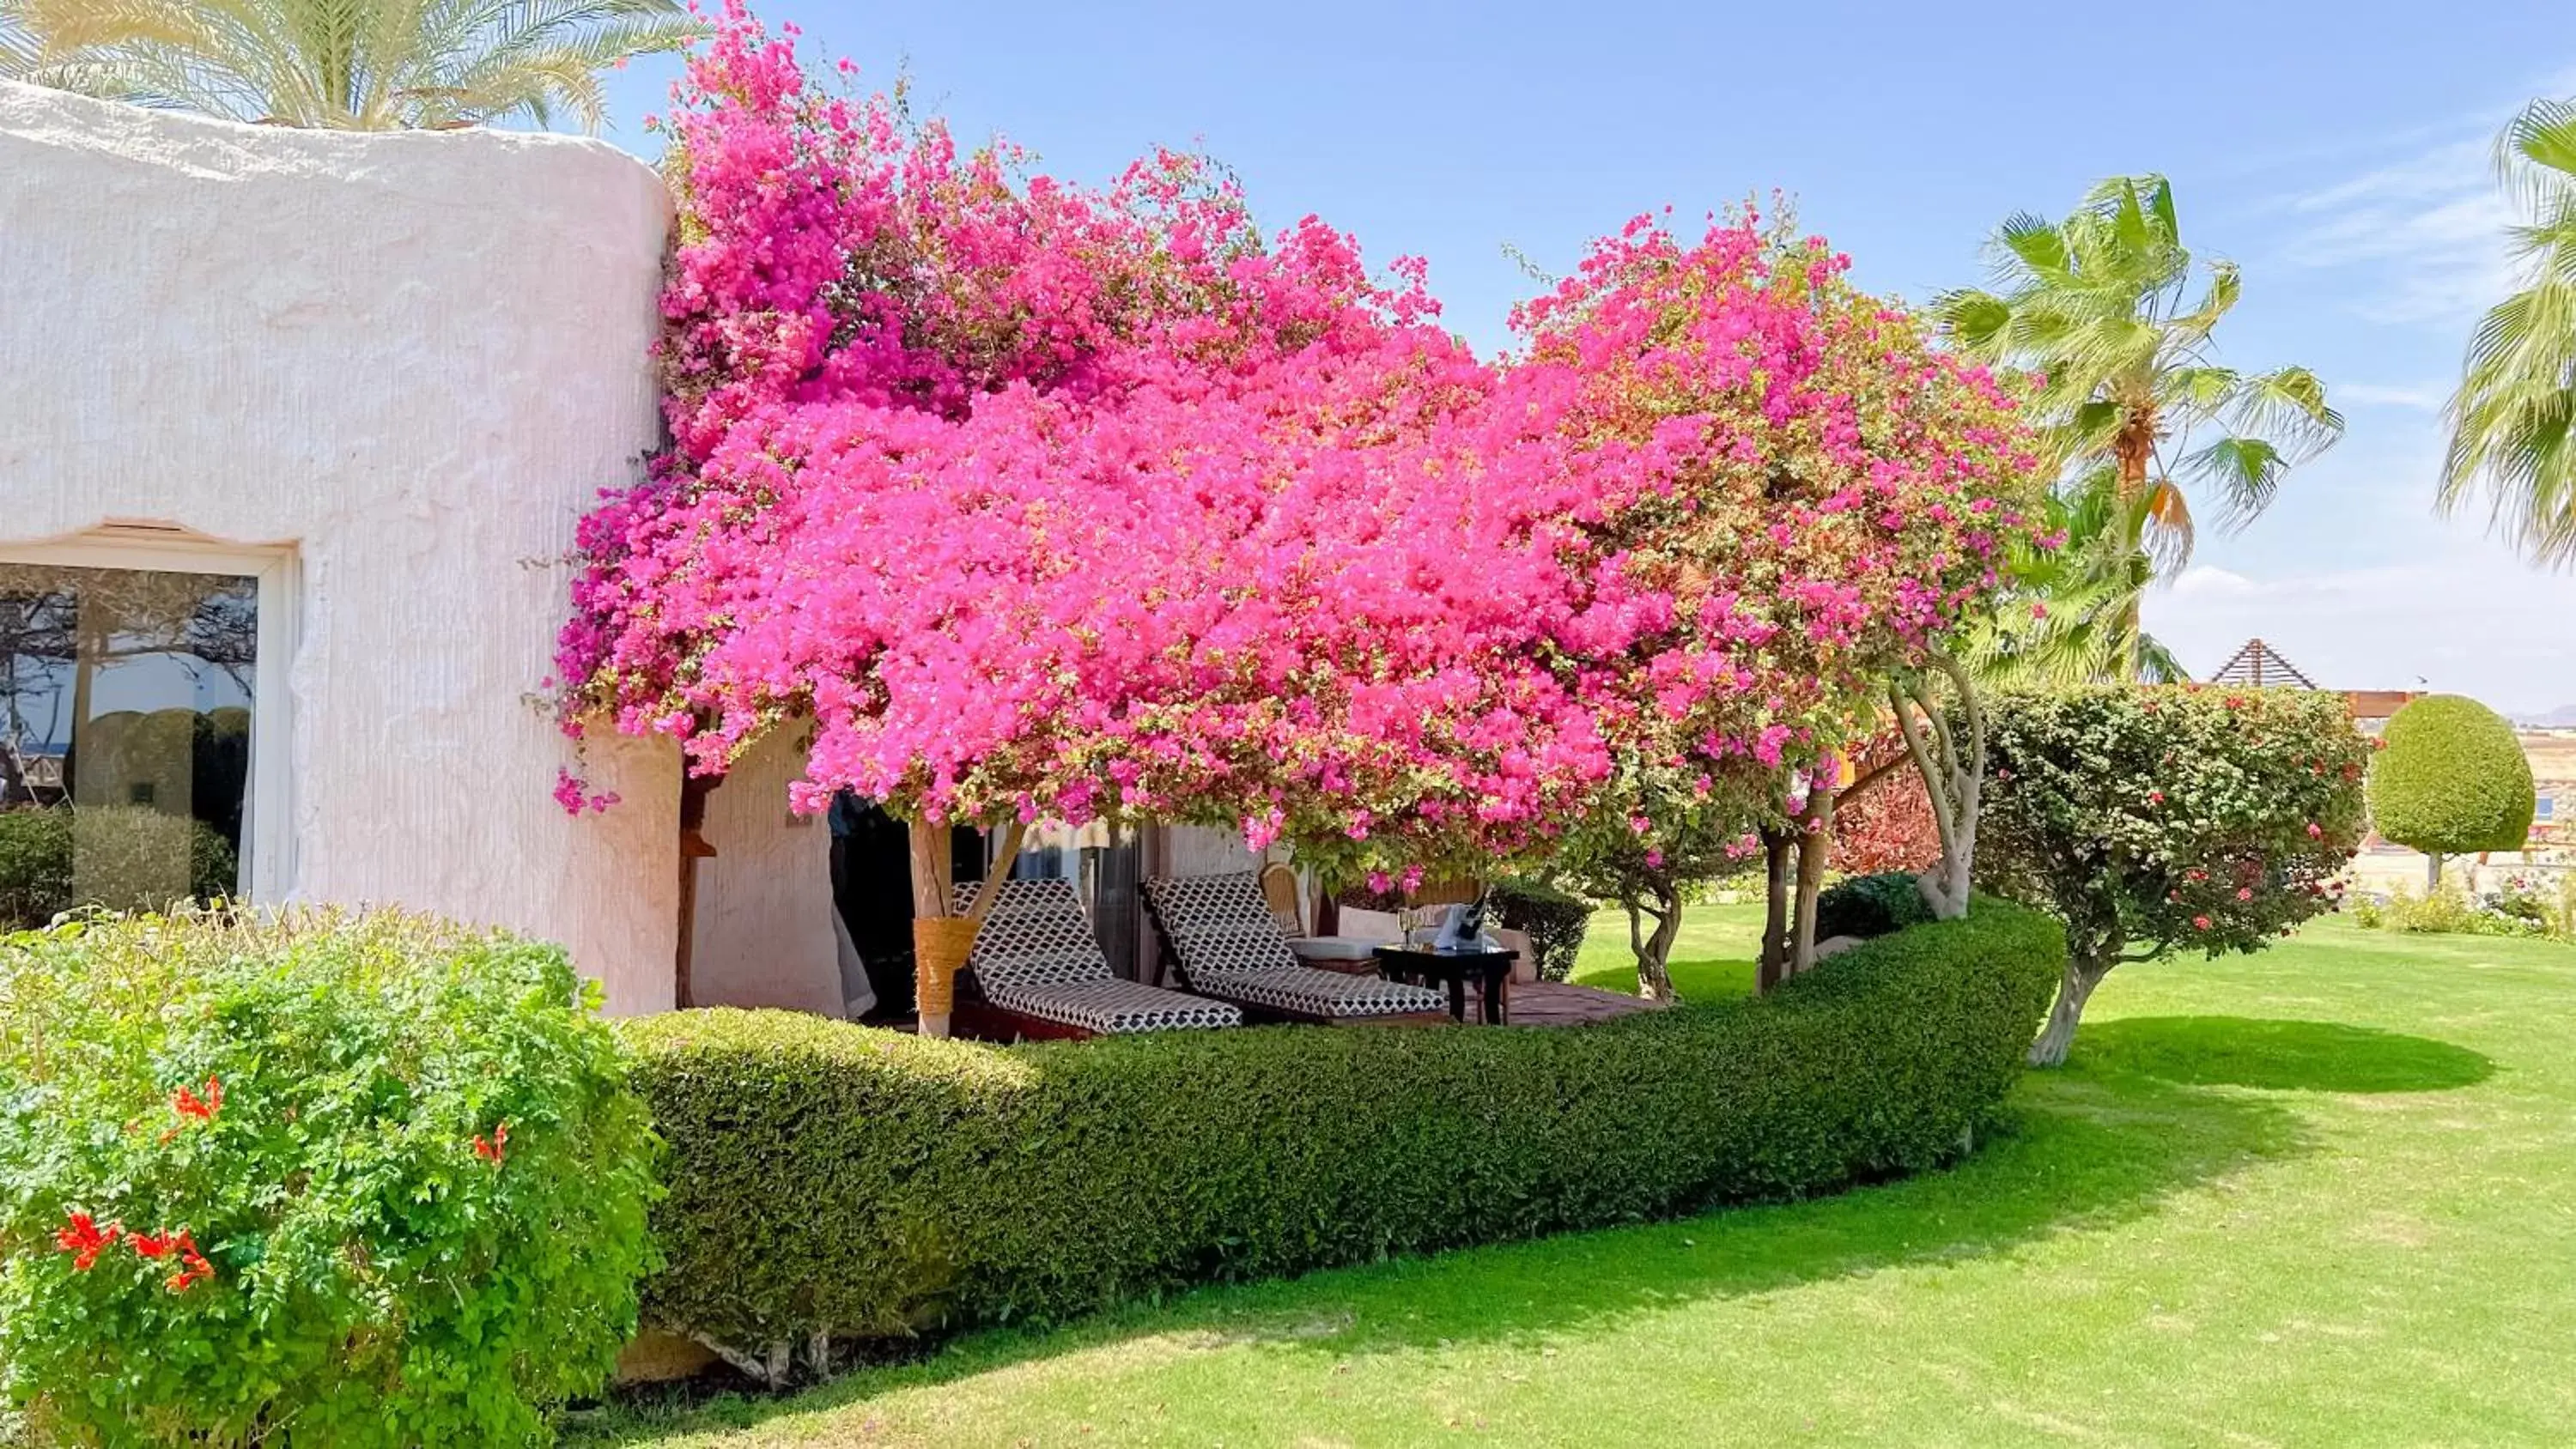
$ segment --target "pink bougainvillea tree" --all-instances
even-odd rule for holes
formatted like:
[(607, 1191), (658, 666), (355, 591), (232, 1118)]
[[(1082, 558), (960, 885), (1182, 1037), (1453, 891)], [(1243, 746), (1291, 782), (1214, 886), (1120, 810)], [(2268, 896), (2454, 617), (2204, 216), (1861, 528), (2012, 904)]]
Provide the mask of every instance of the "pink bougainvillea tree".
[[(679, 737), (695, 771), (717, 773), (758, 733), (800, 717), (813, 727), (805, 804), (851, 787), (925, 823), (1088, 819), (1104, 812), (1232, 821), (1258, 837), (1291, 834), (1340, 868), (1384, 872), (1504, 853), (1576, 808), (1607, 760), (1587, 714), (1551, 663), (1525, 650), (1532, 622), (1566, 617), (1563, 511), (1575, 484), (1549, 463), (1550, 420), (1495, 411), (1493, 370), (1436, 326), (1415, 265), (1373, 282), (1350, 241), (1311, 219), (1264, 246), (1236, 194), (1193, 158), (1158, 154), (1104, 192), (1018, 178), (1005, 151), (961, 155), (939, 127), (906, 128), (892, 104), (827, 95), (736, 5), (692, 63), (670, 131), (683, 228), (664, 307), (672, 448), (642, 487), (608, 500), (582, 527), (583, 574), (559, 656), (573, 717)], [(949, 909), (931, 850), (916, 850), (918, 913)]]
[[(1984, 371), (1934, 350), (1916, 317), (1851, 285), (1845, 256), (1748, 215), (1689, 240), (1643, 216), (1595, 247), (1578, 272), (1518, 316), (1529, 345), (1504, 389), (1573, 390), (1568, 426), (1588, 446), (1657, 441), (1656, 472), (1641, 485), (1600, 487), (1582, 523), (1601, 563), (1594, 612), (1620, 611), (1597, 635), (1569, 641), (1599, 730), (1614, 750), (1607, 800), (1571, 842), (1579, 870), (1658, 923), (1638, 949), (1642, 988), (1659, 995), (1688, 869), (1717, 869), (1767, 837), (1775, 891), (1764, 951), (1767, 977), (1802, 968), (1812, 955), (1812, 900), (1822, 875), (1839, 751), (1876, 728), (1875, 694), (1891, 673), (1921, 668), (1998, 587), (1997, 560), (2032, 531), (2024, 510), (2038, 493), (2036, 452), (2008, 394)], [(1742, 839), (1731, 851), (1707, 849), (1729, 820)], [(1784, 874), (1792, 846), (1800, 841), (1793, 892)]]
[[(1438, 326), (1418, 262), (1372, 277), (1350, 239), (1311, 218), (1265, 241), (1235, 189), (1198, 158), (1159, 153), (1104, 190), (1027, 177), (1006, 147), (963, 154), (940, 127), (820, 87), (735, 3), (691, 62), (668, 130), (682, 220), (661, 345), (673, 445), (642, 486), (607, 499), (581, 528), (583, 571), (559, 656), (570, 718), (679, 738), (696, 773), (718, 774), (760, 733), (795, 721), (812, 733), (802, 805), (851, 788), (925, 825), (1133, 816), (1233, 825), (1344, 875), (1479, 874), (1605, 814), (1654, 820), (1675, 796), (1620, 785), (1645, 769), (1696, 798), (1777, 799), (1826, 762), (1868, 670), (1922, 648), (1985, 588), (2020, 447), (1991, 383), (1924, 353), (1910, 319), (1853, 292), (1822, 245), (1776, 246), (1747, 225), (1715, 227), (1695, 246), (1642, 223), (1599, 247), (1580, 275), (1526, 310), (1524, 353), (1487, 362)], [(916, 914), (951, 911), (939, 856), (916, 829)]]

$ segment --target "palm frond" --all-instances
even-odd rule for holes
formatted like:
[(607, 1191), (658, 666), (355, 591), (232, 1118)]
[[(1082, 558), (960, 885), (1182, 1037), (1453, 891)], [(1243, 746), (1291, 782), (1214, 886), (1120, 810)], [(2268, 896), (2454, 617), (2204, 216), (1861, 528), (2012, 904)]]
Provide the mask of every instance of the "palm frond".
[(2153, 635), (2140, 632), (2135, 641), (2136, 674), (2139, 682), (2151, 684), (2188, 683), (2192, 677), (2167, 646)]
[(2071, 254), (2067, 239), (2056, 224), (2034, 214), (2025, 212), (2006, 217), (1995, 236), (1999, 264), (2006, 269), (2006, 279), (2025, 275), (2042, 280), (2065, 278), (2070, 273)]
[(2462, 380), (2444, 415), (2450, 428), (2436, 505), (2449, 514), (2481, 494), (2487, 499), (2490, 528), (2544, 567), (2576, 568), (2576, 102), (2545, 100), (2533, 103), (2508, 126), (2496, 146), (2499, 175), (2525, 219), (2513, 232), (2528, 283), (2485, 314), (2472, 334), (2464, 359)]
[(1997, 354), (2013, 319), (2011, 305), (2001, 298), (1982, 290), (1960, 289), (1940, 294), (1934, 299), (1931, 310), (1936, 324), (1964, 351), (1979, 358)]
[(2322, 381), (2308, 368), (2293, 366), (2244, 378), (2240, 389), (2227, 400), (2225, 422), (2241, 433), (2269, 437), (2291, 466), (2309, 460), (2340, 439), (2346, 423), (2342, 415), (2329, 404)]
[(2185, 493), (2170, 477), (2155, 479), (2135, 506), (2141, 515), (2135, 531), (2142, 540), (2157, 577), (2172, 578), (2188, 567), (2196, 542), (2196, 525)]
[(675, 0), (0, 0), (0, 63), (14, 75), (249, 120), (321, 127), (366, 129), (441, 126), (521, 116), (544, 124), (566, 110), (594, 129), (604, 114), (598, 71), (631, 56), (680, 49), (705, 31)]

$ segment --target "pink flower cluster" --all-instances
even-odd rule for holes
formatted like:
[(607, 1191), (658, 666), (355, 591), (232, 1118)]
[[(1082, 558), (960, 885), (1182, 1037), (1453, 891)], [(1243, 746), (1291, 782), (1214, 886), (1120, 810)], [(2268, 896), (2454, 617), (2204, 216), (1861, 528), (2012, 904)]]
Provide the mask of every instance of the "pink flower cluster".
[(1823, 757), (1874, 671), (1923, 646), (1988, 593), (2034, 461), (1996, 385), (1928, 350), (1913, 320), (1851, 289), (1828, 250), (1717, 224), (1694, 244), (1640, 219), (1519, 317), (1524, 348), (1487, 361), (1439, 328), (1418, 261), (1373, 279), (1351, 239), (1310, 217), (1266, 244), (1235, 189), (1199, 158), (1159, 153), (1104, 191), (1028, 177), (1006, 149), (961, 155), (940, 127), (908, 127), (890, 102), (823, 95), (736, 1), (689, 68), (670, 127), (683, 220), (661, 347), (675, 446), (641, 488), (608, 498), (582, 525), (584, 568), (559, 656), (573, 711), (682, 739), (696, 770), (717, 772), (763, 729), (810, 716), (815, 736), (802, 804), (845, 786), (933, 818), (1086, 820), (1107, 811), (1238, 825), (1256, 840), (1290, 838), (1360, 873), (1514, 854), (1588, 813), (1627, 760), (1767, 778)]

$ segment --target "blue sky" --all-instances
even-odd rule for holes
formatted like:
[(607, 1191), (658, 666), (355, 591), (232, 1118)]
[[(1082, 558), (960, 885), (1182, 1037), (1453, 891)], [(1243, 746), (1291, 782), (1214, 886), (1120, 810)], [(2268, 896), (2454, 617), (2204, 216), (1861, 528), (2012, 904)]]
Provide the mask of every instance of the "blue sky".
[[(1205, 147), (1240, 173), (1267, 226), (1315, 213), (1357, 235), (1374, 259), (1423, 254), (1452, 324), (1485, 346), (1502, 342), (1505, 310), (1531, 286), (1505, 248), (1562, 271), (1589, 237), (1669, 203), (1686, 215), (1776, 187), (1794, 196), (1803, 222), (1851, 253), (1863, 284), (1915, 298), (1982, 276), (1979, 241), (2013, 210), (2062, 214), (2101, 175), (2154, 168), (2174, 177), (2187, 240), (2246, 268), (2245, 298), (2220, 338), (2223, 360), (2248, 369), (2301, 361), (2324, 375), (2351, 425), (2338, 450), (2292, 477), (2277, 508), (2236, 538), (2205, 535), (2193, 570), (2149, 603), (2150, 622), (2200, 671), (2259, 633), (2327, 686), (2449, 688), (2525, 714), (2576, 704), (2576, 576), (2539, 573), (2483, 538), (2483, 519), (2436, 520), (2429, 507), (2442, 439), (2437, 416), (2469, 328), (2508, 283), (2488, 141), (2521, 101), (2576, 91), (2576, 39), (2559, 7), (2489, 0), (2471, 4), (2165, 3), (2131, 29), (2046, 6), (1378, 5), (839, 5), (770, 1), (759, 13), (804, 26), (806, 54), (854, 60), (872, 85), (907, 72), (919, 101), (971, 140), (999, 132), (1038, 152), (1043, 170), (1096, 182), (1154, 144)], [(639, 118), (661, 107), (675, 64), (640, 62), (615, 78), (613, 141), (650, 154)]]

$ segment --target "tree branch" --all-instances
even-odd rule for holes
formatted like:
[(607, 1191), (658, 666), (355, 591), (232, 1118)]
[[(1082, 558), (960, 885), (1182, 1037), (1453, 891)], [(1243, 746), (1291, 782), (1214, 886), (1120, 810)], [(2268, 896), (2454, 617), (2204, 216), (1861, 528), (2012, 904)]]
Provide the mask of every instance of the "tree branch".
[(1945, 652), (1934, 649), (1929, 656), (1951, 679), (1962, 703), (1970, 736), (1970, 756), (1960, 763), (1971, 779), (1981, 772), (1986, 752), (1986, 723), (1981, 703), (1978, 699), (1970, 676), (1960, 663)]
[(1026, 825), (1015, 815), (1004, 827), (999, 848), (995, 854), (995, 864), (980, 887), (967, 913), (970, 917), (979, 921), (985, 918), (996, 899), (1025, 838)]
[(1908, 704), (1921, 705), (1920, 697), (1910, 698), (1902, 686), (1891, 682), (1890, 694), (1897, 711), (1899, 725), (1911, 757), (1925, 782), (1940, 843), (1946, 858), (1956, 849), (1955, 817), (1959, 808), (1945, 771), (1936, 767), (1931, 757), (1933, 746), (1925, 730), (1908, 710)]

